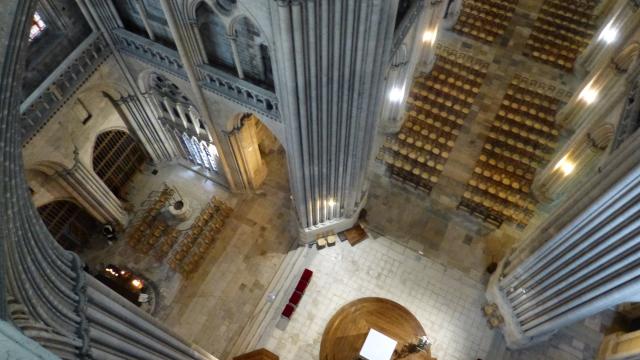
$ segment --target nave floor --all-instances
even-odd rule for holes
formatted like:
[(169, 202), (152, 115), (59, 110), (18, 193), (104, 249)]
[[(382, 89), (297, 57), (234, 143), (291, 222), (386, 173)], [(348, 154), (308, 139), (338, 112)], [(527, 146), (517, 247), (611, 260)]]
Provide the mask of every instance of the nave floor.
[(381, 297), (390, 299), (404, 306), (415, 315), (434, 342), (432, 354), (440, 360), (463, 360), (485, 358), (495, 333), (488, 329), (479, 307), (484, 303), (484, 284), (454, 268), (418, 254), (413, 250), (383, 237), (376, 237), (351, 247), (348, 242), (340, 242), (335, 246), (320, 250), (311, 249), (305, 253), (304, 266), (314, 271), (314, 275), (296, 311), (289, 322), (281, 320), (279, 312), (271, 319), (257, 347), (264, 347), (277, 353), (284, 360), (307, 360), (318, 359), (322, 334), (325, 326), (337, 310), (345, 304), (362, 297)]
[(160, 307), (156, 316), (171, 329), (189, 341), (193, 342), (220, 359), (225, 359), (228, 352), (261, 298), (288, 251), (297, 239), (295, 217), (292, 212), (285, 159), (282, 154), (275, 153), (265, 157), (269, 172), (259, 194), (236, 195), (196, 173), (177, 165), (161, 167), (157, 176), (152, 176), (148, 170), (133, 180), (130, 195), (133, 203), (138, 204), (145, 199), (149, 191), (160, 189), (164, 181), (176, 187), (183, 197), (194, 202), (192, 218), (198, 215), (201, 206), (213, 195), (226, 202), (234, 208), (198, 271), (186, 279), (170, 269), (166, 262), (158, 262), (150, 255), (139, 254), (129, 247), (124, 240), (120, 240), (107, 249), (102, 249), (92, 254), (83, 254), (83, 258), (91, 259), (90, 264), (109, 263), (127, 266), (153, 280), (161, 292)]

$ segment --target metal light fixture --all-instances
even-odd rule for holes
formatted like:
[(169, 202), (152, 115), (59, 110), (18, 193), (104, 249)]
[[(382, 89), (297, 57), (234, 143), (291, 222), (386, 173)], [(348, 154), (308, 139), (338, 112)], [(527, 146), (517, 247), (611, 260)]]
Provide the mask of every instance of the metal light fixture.
[(436, 26), (434, 29), (430, 29), (425, 31), (423, 34), (422, 41), (425, 43), (434, 44), (437, 37), (438, 29)]
[(612, 19), (605, 27), (600, 34), (599, 38), (598, 39), (605, 42), (609, 44), (613, 43), (617, 38), (618, 34), (618, 28), (613, 25), (613, 21)]
[(558, 169), (562, 172), (564, 176), (568, 176), (569, 175), (574, 171), (575, 167), (575, 163), (573, 162), (568, 159), (568, 155), (565, 155), (556, 165), (553, 170), (558, 170)]
[(405, 93), (404, 85), (402, 88), (398, 87), (394, 87), (390, 90), (389, 95), (389, 100), (394, 103), (401, 102), (404, 97), (404, 91)]

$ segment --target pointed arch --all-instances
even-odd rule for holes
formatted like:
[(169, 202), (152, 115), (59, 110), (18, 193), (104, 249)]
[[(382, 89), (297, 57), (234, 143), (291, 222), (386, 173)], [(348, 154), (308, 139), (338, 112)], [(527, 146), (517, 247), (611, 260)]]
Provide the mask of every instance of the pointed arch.
[(233, 55), (233, 51), (230, 42), (228, 38), (225, 24), (222, 18), (205, 2), (200, 2), (196, 8), (196, 18), (198, 29), (202, 39), (205, 52), (207, 59), (207, 63), (230, 74), (237, 75), (237, 72)]
[(255, 23), (246, 15), (240, 15), (231, 21), (229, 33), (235, 38), (240, 65), (246, 79), (256, 84), (270, 89), (274, 88), (273, 70), (269, 46), (261, 31)]

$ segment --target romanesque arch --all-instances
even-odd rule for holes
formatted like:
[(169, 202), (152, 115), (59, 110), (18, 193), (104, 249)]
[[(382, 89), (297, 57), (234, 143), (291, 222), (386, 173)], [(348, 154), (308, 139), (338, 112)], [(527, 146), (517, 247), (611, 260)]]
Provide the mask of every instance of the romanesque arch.
[(45, 225), (54, 239), (66, 250), (77, 252), (83, 249), (88, 243), (91, 237), (99, 228), (99, 222), (83, 208), (74, 202), (68, 199), (56, 200), (41, 206), (37, 209)]
[(123, 198), (123, 191), (126, 185), (137, 171), (147, 159), (146, 155), (135, 139), (126, 132), (121, 130), (109, 130), (99, 134), (94, 145), (92, 156), (92, 163), (94, 172), (98, 175), (112, 192), (120, 198)]

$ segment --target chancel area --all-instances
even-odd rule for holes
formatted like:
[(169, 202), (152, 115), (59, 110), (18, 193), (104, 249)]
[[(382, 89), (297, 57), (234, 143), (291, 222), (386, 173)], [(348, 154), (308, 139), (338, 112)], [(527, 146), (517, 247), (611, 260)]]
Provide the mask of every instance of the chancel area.
[(336, 360), (630, 360), (640, 358), (640, 207), (640, 2), (631, 0), (1, 0), (0, 5), (0, 202), (0, 352), (5, 359)]

